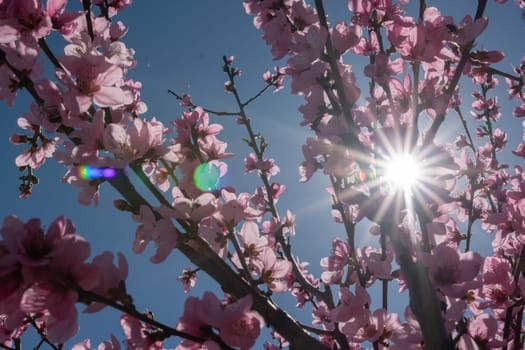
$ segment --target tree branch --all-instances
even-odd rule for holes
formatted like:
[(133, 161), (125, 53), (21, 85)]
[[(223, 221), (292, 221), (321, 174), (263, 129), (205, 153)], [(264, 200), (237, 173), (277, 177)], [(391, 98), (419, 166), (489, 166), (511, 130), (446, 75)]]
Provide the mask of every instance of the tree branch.
[(441, 312), (440, 304), (438, 300), (433, 285), (429, 279), (427, 269), (419, 262), (413, 260), (411, 250), (406, 245), (406, 239), (402, 238), (403, 233), (398, 226), (399, 218), (395, 218), (393, 222), (384, 222), (380, 224), (381, 230), (389, 234), (390, 239), (409, 290), (410, 300), (410, 305), (417, 319), (421, 329), (426, 349), (431, 350), (453, 350), (454, 346), (453, 342), (448, 336), (444, 326), (444, 322)]

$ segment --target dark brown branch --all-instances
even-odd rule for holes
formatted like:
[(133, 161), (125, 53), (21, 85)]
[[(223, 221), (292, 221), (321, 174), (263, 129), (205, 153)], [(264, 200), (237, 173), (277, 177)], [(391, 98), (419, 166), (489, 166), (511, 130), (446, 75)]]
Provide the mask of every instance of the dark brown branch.
[[(433, 350), (453, 350), (454, 346), (445, 329), (439, 301), (436, 295), (435, 290), (429, 278), (427, 269), (419, 262), (413, 260), (411, 250), (408, 245), (409, 240), (403, 238), (403, 233), (396, 224), (400, 222), (400, 213), (390, 222), (381, 222), (381, 230), (388, 234), (409, 291), (409, 295), (410, 305), (417, 319), (421, 329), (426, 349)], [(396, 198), (401, 194), (394, 194), (397, 203), (401, 202), (401, 198)]]

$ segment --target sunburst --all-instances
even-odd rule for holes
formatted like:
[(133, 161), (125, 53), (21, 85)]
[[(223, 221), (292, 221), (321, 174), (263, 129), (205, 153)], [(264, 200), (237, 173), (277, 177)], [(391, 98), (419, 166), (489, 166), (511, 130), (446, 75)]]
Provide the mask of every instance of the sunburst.
[(391, 189), (393, 191), (401, 190), (407, 194), (412, 195), (413, 190), (418, 184), (422, 173), (421, 164), (417, 161), (414, 158), (410, 153), (398, 153), (393, 155), (385, 161), (385, 165), (384, 180)]

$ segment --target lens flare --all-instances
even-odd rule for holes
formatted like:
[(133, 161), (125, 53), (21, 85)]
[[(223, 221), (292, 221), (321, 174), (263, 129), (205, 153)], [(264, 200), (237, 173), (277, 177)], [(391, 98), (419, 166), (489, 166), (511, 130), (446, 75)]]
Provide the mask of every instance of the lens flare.
[(220, 169), (216, 165), (209, 163), (203, 163), (196, 168), (194, 172), (193, 178), (195, 185), (199, 190), (204, 191), (215, 191), (218, 187), (220, 175)]
[(101, 178), (111, 178), (115, 176), (116, 176), (116, 169), (110, 168), (101, 168), (83, 165), (78, 167), (78, 172), (81, 178), (85, 180), (93, 180)]
[(366, 171), (362, 170), (359, 172), (358, 176), (360, 181), (363, 182), (368, 181), (375, 180), (377, 176), (376, 173), (375, 169), (371, 167), (369, 167)]
[(103, 177), (107, 178), (111, 178), (115, 176), (116, 176), (116, 170), (112, 168), (103, 168), (102, 171)]

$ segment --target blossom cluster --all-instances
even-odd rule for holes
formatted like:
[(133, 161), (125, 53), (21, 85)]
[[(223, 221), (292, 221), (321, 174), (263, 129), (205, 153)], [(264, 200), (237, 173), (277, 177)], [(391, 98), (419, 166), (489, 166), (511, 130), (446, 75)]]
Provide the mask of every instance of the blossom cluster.
[[(93, 258), (91, 263), (85, 262), (90, 255), (90, 244), (81, 236), (76, 233), (73, 223), (64, 217), (59, 217), (48, 226), (47, 233), (43, 230), (39, 219), (31, 219), (25, 223), (15, 216), (8, 216), (0, 229), (1, 238), (0, 243), (0, 282), (2, 289), (0, 296), (0, 313), (2, 317), (0, 343), (9, 347), (15, 338), (18, 339), (32, 324), (53, 343), (63, 343), (78, 332), (76, 303), (80, 301), (80, 292), (94, 292), (110, 299), (115, 299), (120, 284), (124, 282), (127, 276), (127, 263), (124, 256), (120, 253), (118, 266), (113, 265), (113, 253), (106, 252)], [(86, 307), (86, 312), (94, 312), (103, 308), (105, 304), (93, 303)]]
[[(488, 27), (488, 18), (478, 13), (475, 19), (468, 15), (458, 22), (433, 7), (422, 7), (418, 18), (406, 16), (402, 6), (391, 1), (347, 1), (353, 17), (349, 22), (338, 22), (329, 28), (318, 1), (315, 8), (303, 1), (244, 1), (246, 12), (254, 16), (254, 23), (276, 59), (287, 58), (285, 72), (291, 80), (291, 92), (304, 96), (305, 102), (299, 109), (303, 118), (302, 124), (314, 132), (303, 147), (304, 161), (300, 167), (301, 181), (307, 182), (318, 169), (332, 178), (333, 219), (345, 224), (348, 240), (334, 239), (331, 255), (321, 260), (322, 283), (341, 286), (339, 305), (334, 308), (326, 305), (315, 309), (313, 322), (332, 332), (337, 327), (350, 341), (361, 343), (365, 340), (378, 345), (396, 349), (419, 348), (423, 333), (411, 308), (407, 307), (403, 324), (397, 314), (388, 314), (384, 308), (371, 313), (368, 293), (362, 290), (378, 281), (399, 280), (404, 289), (409, 288), (399, 251), (394, 252), (392, 224), (397, 223), (403, 241), (413, 259), (424, 265), (442, 307), (445, 332), (460, 348), (500, 346), (510, 333), (510, 318), (522, 313), (523, 276), (519, 273), (523, 243), (523, 213), (518, 211), (516, 205), (523, 197), (523, 169), (518, 164), (511, 173), (508, 165), (499, 163), (497, 155), (505, 149), (509, 135), (495, 125), (502, 116), (495, 91), (499, 84), (498, 74), (504, 77), (512, 99), (517, 101), (512, 116), (521, 118), (523, 107), (523, 59), (512, 74), (503, 74), (493, 66), (505, 57), (501, 51), (476, 48), (476, 38)], [(391, 157), (408, 152), (426, 165), (425, 174), (412, 190), (421, 231), (414, 233), (406, 213), (409, 204), (400, 203), (380, 179)], [(464, 75), (481, 89), (473, 93), (472, 116), (478, 123), (475, 142), (471, 136), (461, 110), (461, 95), (457, 82)], [(444, 119), (455, 111), (464, 122), (465, 132), (460, 134), (452, 147), (435, 144), (434, 138)], [(484, 258), (470, 248), (473, 225), (478, 219), (487, 232), (494, 233), (493, 244), (494, 256)], [(354, 247), (353, 226), (366, 218), (376, 224), (369, 232), (380, 237), (380, 247)], [(370, 95), (366, 98), (358, 86), (353, 67), (343, 59), (350, 53), (368, 60), (363, 72), (370, 80)], [(493, 266), (504, 262), (496, 282), (489, 282)], [(426, 116), (432, 126), (425, 132), (419, 131), (421, 117)], [(523, 142), (512, 153), (523, 158)], [(354, 284), (356, 288), (356, 296), (346, 289)], [(514, 331), (521, 332), (520, 315)], [(394, 270), (393, 256), (402, 269)], [(467, 252), (459, 253), (464, 241)], [(324, 341), (332, 347), (333, 338)]]

